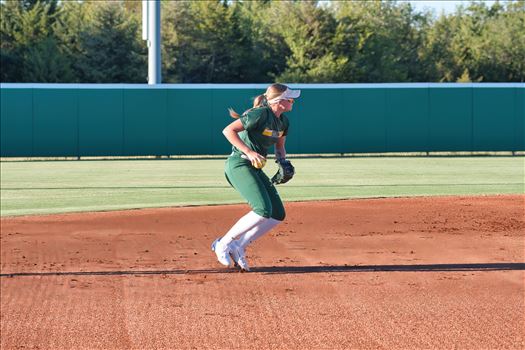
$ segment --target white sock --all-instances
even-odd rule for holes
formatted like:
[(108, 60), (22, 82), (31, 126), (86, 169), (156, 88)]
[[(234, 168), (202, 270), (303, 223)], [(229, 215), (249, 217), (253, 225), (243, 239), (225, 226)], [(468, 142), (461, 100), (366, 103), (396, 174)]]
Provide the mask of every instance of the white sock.
[(249, 212), (249, 213), (239, 219), (237, 222), (220, 240), (221, 243), (226, 245), (232, 242), (232, 241), (253, 228), (271, 219), (269, 219), (261, 216), (252, 211)]
[(239, 242), (240, 246), (244, 249), (250, 244), (279, 224), (283, 221), (281, 221), (271, 218), (270, 218), (265, 221), (254, 227), (248, 231), (240, 237)]

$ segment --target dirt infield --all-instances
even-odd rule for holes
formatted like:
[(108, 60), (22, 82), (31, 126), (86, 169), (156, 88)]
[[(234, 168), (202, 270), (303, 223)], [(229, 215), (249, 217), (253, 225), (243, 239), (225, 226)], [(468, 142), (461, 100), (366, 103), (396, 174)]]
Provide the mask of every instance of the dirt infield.
[(11, 218), (1, 219), (1, 349), (362, 349), (366, 348), (397, 349), (525, 349), (525, 217), (525, 195), (510, 196), (409, 198), (287, 203), (287, 222), (249, 248), (248, 257), (255, 272), (239, 273), (218, 264), (209, 248), (213, 239), (225, 232), (248, 208), (243, 205), (156, 209)]

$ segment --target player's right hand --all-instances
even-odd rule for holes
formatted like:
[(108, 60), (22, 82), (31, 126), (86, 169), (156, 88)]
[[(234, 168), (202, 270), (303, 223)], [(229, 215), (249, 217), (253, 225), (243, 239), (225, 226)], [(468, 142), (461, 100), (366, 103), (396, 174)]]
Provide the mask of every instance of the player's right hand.
[(251, 152), (247, 152), (246, 155), (248, 158), (248, 159), (252, 164), (255, 168), (260, 169), (266, 164), (266, 158), (254, 151), (249, 151)]

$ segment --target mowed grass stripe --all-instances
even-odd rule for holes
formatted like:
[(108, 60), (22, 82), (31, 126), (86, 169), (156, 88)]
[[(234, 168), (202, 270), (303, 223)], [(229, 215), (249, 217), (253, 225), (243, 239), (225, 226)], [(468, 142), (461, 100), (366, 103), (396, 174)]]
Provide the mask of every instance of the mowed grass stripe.
[[(161, 160), (48, 161), (26, 162), (1, 162), (1, 216), (82, 211), (114, 210), (136, 208), (236, 203), (245, 202), (227, 183), (223, 173), (224, 159), (191, 160), (187, 159), (169, 159)], [(400, 157), (396, 158), (309, 158), (293, 159), (298, 175), (289, 183), (278, 187), (284, 201), (356, 198), (411, 196), (505, 194), (524, 193), (524, 173), (525, 157), (430, 157), (413, 158)], [(270, 161), (264, 170), (271, 176), (276, 170), (276, 165)]]

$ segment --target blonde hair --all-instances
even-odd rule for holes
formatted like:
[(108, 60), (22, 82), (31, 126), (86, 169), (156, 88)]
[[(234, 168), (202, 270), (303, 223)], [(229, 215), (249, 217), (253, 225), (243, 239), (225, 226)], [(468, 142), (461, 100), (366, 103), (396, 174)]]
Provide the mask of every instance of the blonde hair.
[[(265, 93), (261, 95), (256, 96), (254, 99), (253, 106), (251, 109), (259, 107), (263, 106), (267, 101), (279, 96), (288, 88), (285, 84), (274, 83), (268, 87)], [(236, 111), (231, 108), (227, 108), (231, 117), (236, 119), (241, 116)], [(245, 113), (250, 110), (250, 109), (244, 112)]]

